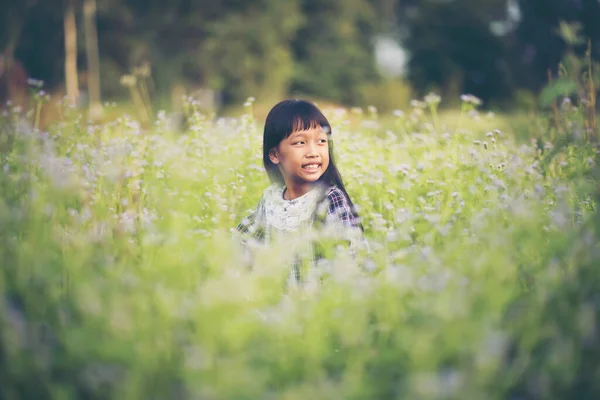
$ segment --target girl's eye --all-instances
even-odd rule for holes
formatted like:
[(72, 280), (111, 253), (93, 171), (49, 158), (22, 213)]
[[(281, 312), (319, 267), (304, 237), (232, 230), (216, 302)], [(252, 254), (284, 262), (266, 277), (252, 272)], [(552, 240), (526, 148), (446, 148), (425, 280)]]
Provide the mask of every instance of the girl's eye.
[(303, 141), (299, 141), (301, 142), (296, 142), (292, 144), (294, 145), (304, 144), (304, 142)]

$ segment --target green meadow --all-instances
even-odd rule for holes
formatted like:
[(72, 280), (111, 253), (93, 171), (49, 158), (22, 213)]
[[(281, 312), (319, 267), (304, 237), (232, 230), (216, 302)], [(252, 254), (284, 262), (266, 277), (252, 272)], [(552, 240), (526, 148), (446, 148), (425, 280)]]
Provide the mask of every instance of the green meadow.
[(401, 111), (379, 116), (376, 109), (324, 108), (332, 127), (336, 162), (364, 224), (371, 251), (351, 259), (343, 247), (330, 245), (327, 259), (309, 271), (302, 285), (289, 281), (289, 256), (285, 244), (257, 250), (256, 257), (249, 263), (235, 239), (234, 227), (256, 204), (269, 183), (261, 164), (262, 119), (254, 119), (251, 100), (239, 118), (214, 118), (190, 106), (185, 131), (173, 131), (167, 114), (159, 112), (150, 125), (124, 114), (103, 123), (92, 123), (74, 109), (65, 108), (63, 119), (43, 131), (22, 122), (13, 109), (6, 110), (0, 121), (0, 393), (2, 399), (313, 399), (526, 399), (592, 398), (600, 389), (599, 349), (600, 253), (598, 246), (598, 151), (574, 105), (564, 103), (553, 118), (497, 115), (478, 110), (475, 99), (465, 97), (459, 110), (438, 114), (439, 97), (430, 96)]

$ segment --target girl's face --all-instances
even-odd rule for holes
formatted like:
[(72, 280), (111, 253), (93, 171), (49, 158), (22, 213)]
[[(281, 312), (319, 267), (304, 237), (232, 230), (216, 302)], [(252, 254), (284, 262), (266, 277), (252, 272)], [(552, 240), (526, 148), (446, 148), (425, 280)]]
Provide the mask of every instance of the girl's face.
[(288, 188), (293, 185), (299, 185), (315, 183), (325, 172), (329, 165), (329, 151), (328, 136), (326, 132), (321, 126), (307, 130), (296, 131), (280, 142), (280, 144), (269, 152), (269, 157), (272, 162), (277, 165), (281, 173)]

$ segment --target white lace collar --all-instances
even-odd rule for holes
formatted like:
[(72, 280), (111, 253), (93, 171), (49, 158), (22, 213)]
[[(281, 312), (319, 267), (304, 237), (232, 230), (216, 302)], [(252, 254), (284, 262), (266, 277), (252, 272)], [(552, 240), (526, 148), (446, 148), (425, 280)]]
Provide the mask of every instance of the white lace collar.
[(275, 184), (266, 189), (264, 194), (266, 221), (267, 225), (280, 230), (289, 231), (296, 231), (300, 226), (309, 225), (312, 213), (316, 210), (317, 204), (323, 193), (323, 189), (319, 184), (305, 194), (297, 198), (290, 200), (286, 200), (282, 197), (286, 186)]

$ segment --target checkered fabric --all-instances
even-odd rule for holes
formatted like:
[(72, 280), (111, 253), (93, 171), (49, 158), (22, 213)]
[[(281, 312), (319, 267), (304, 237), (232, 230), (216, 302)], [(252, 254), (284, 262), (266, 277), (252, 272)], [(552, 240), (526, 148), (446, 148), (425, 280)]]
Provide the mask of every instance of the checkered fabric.
[[(350, 244), (350, 252), (354, 253), (357, 248), (368, 248), (363, 235), (360, 222), (353, 212), (350, 202), (341, 189), (333, 185), (325, 189), (321, 200), (317, 204), (310, 222), (312, 227), (322, 230), (327, 230), (334, 233)], [(274, 229), (266, 224), (265, 200), (263, 196), (259, 202), (257, 208), (246, 217), (237, 227), (237, 231), (241, 236), (242, 242), (245, 246), (248, 241), (265, 244), (270, 243)], [(292, 264), (291, 273), (296, 280), (301, 281), (301, 266), (304, 259), (313, 267), (321, 257), (314, 243), (310, 243), (307, 256), (295, 255)]]

